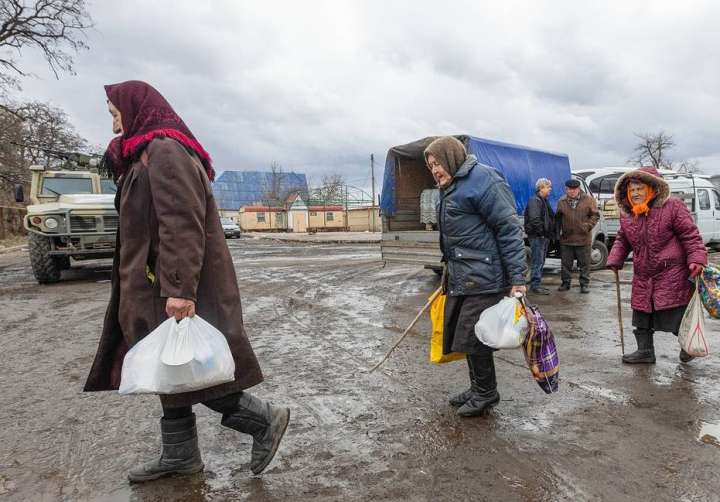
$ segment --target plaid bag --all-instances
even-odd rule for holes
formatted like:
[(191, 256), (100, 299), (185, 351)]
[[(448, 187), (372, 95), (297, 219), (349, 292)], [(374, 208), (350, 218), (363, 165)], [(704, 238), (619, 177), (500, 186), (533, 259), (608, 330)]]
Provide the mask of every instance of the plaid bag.
[(523, 345), (525, 358), (533, 377), (545, 393), (549, 394), (558, 391), (559, 381), (559, 362), (557, 350), (553, 335), (547, 323), (536, 306), (525, 304), (530, 329)]
[(710, 264), (703, 269), (703, 271), (700, 276), (700, 280), (698, 284), (698, 291), (703, 305), (710, 316), (715, 319), (720, 319), (720, 270), (714, 264)]

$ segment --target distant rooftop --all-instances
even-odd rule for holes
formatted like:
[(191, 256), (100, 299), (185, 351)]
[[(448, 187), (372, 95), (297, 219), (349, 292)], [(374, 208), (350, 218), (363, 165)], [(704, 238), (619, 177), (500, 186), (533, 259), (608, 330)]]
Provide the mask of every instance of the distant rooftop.
[[(267, 199), (268, 193), (271, 189), (273, 177), (272, 172), (256, 171), (223, 171), (212, 184), (212, 188), (219, 209), (230, 210), (236, 210), (245, 205), (253, 205)], [(295, 191), (308, 192), (306, 175), (302, 173), (286, 172), (280, 174), (280, 195), (286, 195), (290, 192)]]

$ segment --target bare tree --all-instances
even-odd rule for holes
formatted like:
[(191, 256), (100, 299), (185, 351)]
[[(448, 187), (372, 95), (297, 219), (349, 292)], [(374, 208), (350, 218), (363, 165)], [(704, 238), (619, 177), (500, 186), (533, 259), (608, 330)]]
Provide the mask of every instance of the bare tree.
[(87, 143), (75, 130), (63, 110), (38, 102), (31, 102), (16, 106), (10, 106), (0, 109), (0, 189), (4, 192), (16, 184), (25, 184), (29, 182), (30, 173), (27, 167), (32, 164), (40, 164), (50, 167), (60, 167), (65, 163), (64, 156), (73, 152), (88, 152)]
[(86, 29), (92, 26), (92, 21), (87, 11), (86, 0), (0, 0), (0, 92), (6, 93), (9, 88), (19, 88), (19, 77), (29, 76), (18, 60), (23, 50), (30, 49), (38, 49), (57, 78), (61, 72), (73, 73), (73, 54), (88, 47), (82, 38)]
[(635, 136), (640, 140), (634, 149), (634, 156), (628, 160), (636, 165), (645, 166), (650, 165), (658, 169), (663, 168), (672, 169), (672, 163), (669, 159), (667, 152), (675, 146), (672, 136), (668, 135), (663, 130), (655, 134), (647, 133), (636, 133)]
[(334, 172), (333, 174), (324, 175), (321, 184), (319, 191), (320, 195), (324, 201), (333, 202), (339, 202), (345, 199), (345, 182), (343, 176)]

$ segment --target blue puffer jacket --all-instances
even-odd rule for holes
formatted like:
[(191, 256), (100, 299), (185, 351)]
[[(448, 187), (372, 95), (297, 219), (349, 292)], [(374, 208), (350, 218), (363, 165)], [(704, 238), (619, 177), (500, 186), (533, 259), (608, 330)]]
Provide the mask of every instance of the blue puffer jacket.
[(447, 295), (454, 296), (496, 293), (506, 290), (512, 285), (525, 285), (527, 269), (522, 226), (516, 212), (514, 199), (508, 185), (497, 171), (478, 162), (475, 156), (469, 155), (457, 172), (451, 185), (440, 191), (439, 218), (440, 240), (444, 259), (448, 266)]

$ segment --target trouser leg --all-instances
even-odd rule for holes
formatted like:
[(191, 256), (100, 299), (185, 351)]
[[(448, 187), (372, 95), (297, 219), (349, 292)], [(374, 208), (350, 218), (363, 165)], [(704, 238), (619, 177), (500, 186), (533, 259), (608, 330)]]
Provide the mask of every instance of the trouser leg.
[(572, 276), (572, 269), (575, 257), (574, 251), (572, 246), (561, 245), (561, 280), (564, 285), (570, 285)]
[(591, 247), (592, 246), (578, 246), (575, 251), (575, 255), (578, 262), (578, 266), (580, 271), (580, 276), (579, 281), (581, 286), (588, 286), (590, 282)]
[(530, 240), (532, 265), (531, 276), (531, 282), (530, 284), (531, 288), (538, 288), (541, 283), (543, 266), (544, 264), (547, 247), (546, 243), (548, 239), (540, 238), (532, 238)]
[(192, 406), (180, 407), (171, 407), (173, 408), (163, 406), (163, 418), (168, 419), (178, 419), (188, 417), (192, 415)]

